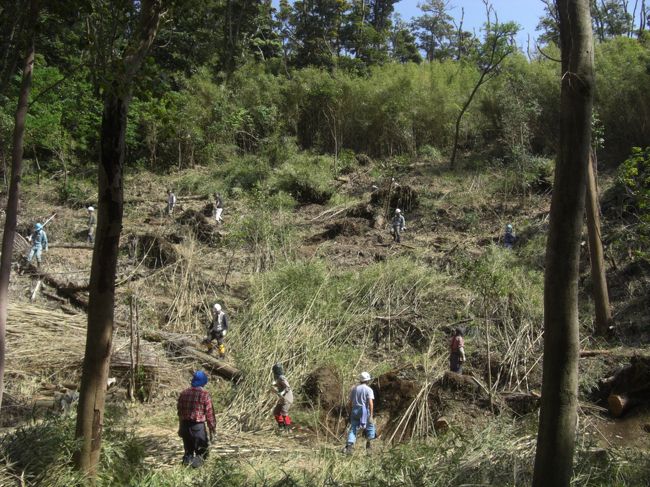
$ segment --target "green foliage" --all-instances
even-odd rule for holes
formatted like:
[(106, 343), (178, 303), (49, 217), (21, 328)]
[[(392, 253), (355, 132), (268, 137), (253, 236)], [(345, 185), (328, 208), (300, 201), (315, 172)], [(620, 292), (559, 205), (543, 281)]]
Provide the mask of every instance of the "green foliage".
[(650, 146), (643, 149), (639, 147), (633, 147), (631, 156), (619, 167), (618, 183), (626, 189), (628, 195), (631, 196), (632, 204), (638, 216), (638, 220), (633, 224), (631, 230), (635, 234), (638, 246), (639, 255), (647, 259), (650, 258), (650, 254), (648, 250), (650, 247)]
[(84, 179), (74, 178), (76, 179), (70, 179), (67, 184), (63, 184), (59, 187), (58, 196), (60, 203), (76, 209), (84, 208), (97, 201), (97, 190), (94, 182)]
[(334, 192), (333, 179), (333, 161), (330, 157), (301, 155), (293, 158), (274, 170), (269, 183), (271, 188), (288, 193), (297, 201), (301, 203), (317, 203), (322, 204), (327, 202)]
[(650, 108), (650, 93), (645, 87), (650, 85), (650, 49), (648, 45), (622, 36), (597, 45), (596, 53), (596, 73), (598, 80), (596, 91), (596, 108), (601, 122), (604, 128), (605, 148), (623, 158), (627, 156), (632, 146), (645, 146), (650, 138), (650, 127), (646, 122)]
[[(31, 485), (46, 485), (56, 487), (68, 487), (85, 485), (81, 475), (72, 467), (72, 455), (76, 448), (77, 442), (74, 438), (74, 416), (65, 416), (47, 419), (43, 422), (21, 428), (4, 436), (0, 443), (0, 453), (7, 461), (8, 468), (16, 472), (20, 472)], [(135, 468), (141, 465), (145, 454), (144, 448), (131, 433), (115, 426), (113, 421), (109, 418), (105, 426), (102, 447), (101, 469), (98, 481), (99, 486), (128, 485), (136, 472)]]

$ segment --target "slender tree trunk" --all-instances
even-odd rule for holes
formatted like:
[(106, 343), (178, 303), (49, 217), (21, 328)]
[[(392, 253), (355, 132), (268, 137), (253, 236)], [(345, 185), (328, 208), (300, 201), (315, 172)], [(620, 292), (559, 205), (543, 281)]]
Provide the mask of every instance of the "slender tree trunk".
[(557, 0), (559, 14), (562, 57), (562, 79), (559, 153), (556, 168), (546, 255), (544, 302), (544, 352), (542, 398), (533, 483), (534, 487), (567, 487), (571, 480), (577, 415), (578, 366), (579, 354), (578, 295), (579, 258), (591, 137), (591, 122), (594, 87), (593, 44), (589, 0)]
[(601, 235), (598, 189), (596, 174), (596, 159), (592, 157), (588, 166), (586, 205), (586, 212), (593, 290), (593, 296), (595, 307), (596, 323), (595, 334), (602, 336), (607, 334), (611, 325), (612, 317), (608, 291)]
[[(2, 244), (2, 253), (0, 257), (0, 406), (1, 408), (4, 388), (5, 350), (6, 345), (5, 340), (9, 292), (8, 292), (14, 241), (20, 193), (20, 185), (22, 174), (23, 144), (25, 125), (32, 79), (35, 52), (34, 35), (32, 35), (25, 60), (17, 108), (15, 116), (15, 123), (13, 135), (12, 167), (9, 191), (6, 209), (6, 216)], [(36, 2), (32, 2), (32, 20), (35, 24), (37, 20)]]
[(103, 426), (106, 386), (110, 361), (114, 319), (115, 293), (115, 282), (119, 242), (122, 224), (123, 208), (123, 181), (122, 176), (125, 148), (125, 136), (128, 101), (118, 95), (119, 89), (109, 89), (105, 96), (101, 130), (101, 154), (98, 178), (98, 210), (97, 227), (89, 290), (88, 323), (87, 338), (82, 373), (76, 430), (76, 437), (81, 439), (80, 450), (76, 453), (75, 460), (78, 468), (91, 476), (95, 476), (100, 453)]
[[(162, 8), (162, 0), (140, 0), (140, 25), (112, 82), (104, 88), (101, 133), (100, 161), (98, 171), (98, 204), (97, 227), (89, 287), (88, 325), (76, 425), (76, 437), (80, 443), (74, 456), (77, 469), (92, 478), (96, 476), (100, 456), (104, 417), (104, 409), (107, 380), (110, 362), (113, 330), (114, 326), (115, 282), (123, 212), (123, 169), (125, 154), (125, 138), (128, 108), (132, 82), (156, 36)], [(112, 67), (104, 66), (108, 71)]]
[(469, 97), (461, 109), (456, 120), (455, 126), (455, 130), (452, 154), (450, 162), (450, 167), (453, 168), (455, 167), (456, 159), (457, 155), (458, 143), (460, 135), (460, 127), (462, 119), (464, 115), (476, 94), (483, 83), (485, 77), (487, 73), (483, 71), (479, 79), (473, 89)]

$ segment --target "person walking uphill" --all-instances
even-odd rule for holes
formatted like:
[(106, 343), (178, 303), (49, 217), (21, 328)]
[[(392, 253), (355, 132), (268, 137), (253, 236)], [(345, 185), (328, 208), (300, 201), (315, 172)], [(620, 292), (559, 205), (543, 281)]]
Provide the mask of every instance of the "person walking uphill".
[(216, 223), (219, 224), (223, 223), (223, 220), (221, 216), (223, 211), (223, 202), (220, 193), (215, 193), (214, 198), (215, 196), (214, 207), (214, 215)]
[(400, 209), (396, 209), (391, 224), (392, 227), (393, 241), (400, 243), (401, 241), (401, 234), (405, 229), (405, 220), (402, 214)]
[(352, 450), (356, 440), (358, 429), (364, 429), (364, 434), (366, 438), (366, 449), (371, 449), (371, 441), (375, 439), (376, 435), (376, 431), (373, 418), (374, 412), (374, 391), (367, 385), (371, 380), (371, 375), (367, 372), (362, 372), (359, 377), (359, 383), (353, 387), (350, 393), (348, 405), (348, 409), (350, 413), (350, 426), (346, 445), (343, 451), (347, 454), (352, 454)]
[(212, 438), (215, 434), (216, 426), (216, 420), (210, 395), (204, 388), (208, 381), (208, 376), (201, 369), (193, 374), (190, 387), (181, 392), (177, 402), (177, 410), (179, 421), (178, 435), (183, 439), (184, 453), (182, 463), (196, 468), (200, 467), (208, 456), (209, 443), (206, 428), (206, 424)]
[(462, 365), (466, 359), (465, 357), (463, 331), (459, 328), (455, 328), (452, 333), (452, 337), (450, 341), (450, 371), (461, 374), (462, 372)]
[(88, 216), (88, 223), (87, 221), (88, 226), (87, 241), (89, 243), (94, 243), (94, 237), (96, 221), (94, 206), (90, 206), (87, 208)]
[(213, 307), (213, 317), (208, 326), (208, 336), (203, 342), (208, 345), (208, 353), (212, 353), (213, 348), (212, 341), (217, 339), (218, 351), (220, 358), (225, 357), (225, 351), (224, 338), (226, 335), (228, 328), (228, 319), (220, 304), (215, 303)]
[(516, 239), (514, 233), (512, 224), (507, 224), (505, 230), (503, 241), (504, 248), (508, 249), (512, 249), (514, 246)]
[(281, 364), (277, 363), (271, 368), (274, 376), (273, 390), (278, 397), (278, 400), (273, 410), (273, 414), (280, 430), (286, 430), (290, 429), (292, 422), (288, 413), (294, 401), (292, 390), (286, 377), (283, 368)]
[(177, 200), (176, 195), (171, 191), (173, 190), (169, 189), (167, 191), (167, 210), (168, 216), (172, 216)]
[(43, 229), (43, 225), (40, 223), (35, 223), (33, 232), (28, 239), (32, 246), (26, 260), (30, 265), (32, 260), (36, 256), (37, 266), (40, 267), (42, 259), (42, 251), (48, 251), (48, 241), (46, 233)]

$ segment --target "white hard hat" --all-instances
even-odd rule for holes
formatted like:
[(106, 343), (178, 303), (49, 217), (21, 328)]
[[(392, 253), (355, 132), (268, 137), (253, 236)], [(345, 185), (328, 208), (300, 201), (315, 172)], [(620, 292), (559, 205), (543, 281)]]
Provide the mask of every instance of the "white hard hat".
[(399, 208), (395, 210), (395, 213), (401, 213), (401, 211)]
[(216, 312), (220, 312), (222, 308), (220, 304), (219, 303), (215, 303), (213, 306), (213, 310)]
[(367, 372), (363, 371), (359, 376), (359, 381), (363, 383), (364, 382), (369, 382), (371, 379), (371, 375)]
[(91, 212), (94, 212), (95, 210), (93, 206), (88, 206), (87, 210)]

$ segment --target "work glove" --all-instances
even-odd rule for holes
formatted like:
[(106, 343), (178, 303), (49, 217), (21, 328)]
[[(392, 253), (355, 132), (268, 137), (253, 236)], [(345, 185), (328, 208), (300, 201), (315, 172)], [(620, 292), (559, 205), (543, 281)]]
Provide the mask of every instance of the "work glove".
[(221, 336), (224, 337), (226, 336), (227, 330), (223, 330)]

